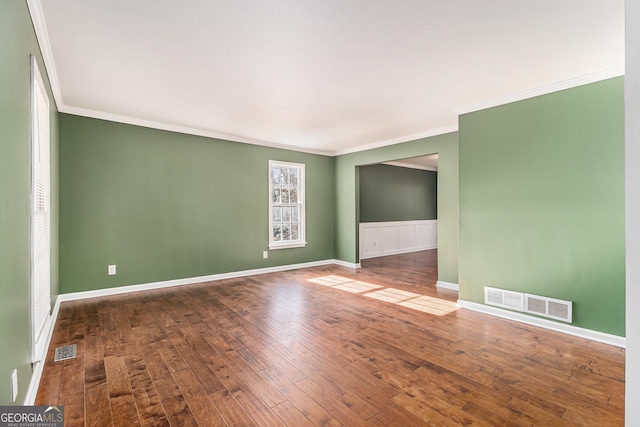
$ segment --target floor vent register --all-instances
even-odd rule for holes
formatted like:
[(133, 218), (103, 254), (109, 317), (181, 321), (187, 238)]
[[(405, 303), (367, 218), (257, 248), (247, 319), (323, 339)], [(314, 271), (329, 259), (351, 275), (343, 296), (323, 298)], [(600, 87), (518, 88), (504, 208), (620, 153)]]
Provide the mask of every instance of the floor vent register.
[(63, 360), (72, 359), (76, 357), (76, 344), (75, 344), (65, 346), (56, 348), (55, 351), (54, 362), (62, 361)]

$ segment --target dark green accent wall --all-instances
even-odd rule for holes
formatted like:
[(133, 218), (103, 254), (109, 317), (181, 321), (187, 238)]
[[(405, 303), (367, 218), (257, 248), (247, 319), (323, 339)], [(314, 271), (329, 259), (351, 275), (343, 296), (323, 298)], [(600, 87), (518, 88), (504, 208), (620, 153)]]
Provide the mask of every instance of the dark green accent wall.
[(624, 144), (624, 115), (623, 78), (616, 78), (460, 116), (460, 299), (483, 303), (483, 287), (490, 286), (574, 301), (574, 326), (624, 336), (625, 330)]
[(437, 219), (437, 172), (380, 164), (359, 167), (359, 178), (360, 222), (376, 222), (399, 221), (428, 220)]
[(439, 280), (452, 283), (458, 283), (458, 132), (454, 132), (354, 153), (337, 156), (335, 165), (336, 183), (335, 193), (336, 201), (336, 234), (335, 258), (354, 263), (359, 261), (357, 244), (358, 240), (359, 192), (359, 173), (360, 167), (384, 162), (437, 153), (439, 162), (437, 188), (438, 199), (437, 206), (438, 230), (438, 272)]
[[(66, 293), (194, 277), (334, 258), (334, 158), (176, 133), (70, 115), (60, 114), (60, 186), (60, 248), (61, 292)], [(273, 250), (265, 261), (261, 253), (268, 249), (268, 160), (277, 160), (304, 163), (306, 171), (307, 247)], [(109, 264), (117, 265), (117, 275), (108, 277), (106, 269)]]
[[(30, 289), (31, 129), (30, 121), (31, 101), (31, 70), (30, 55), (35, 55), (46, 86), (48, 81), (26, 2), (20, 0), (0, 1), (0, 344), (0, 404), (11, 404), (10, 376), (13, 369), (18, 369), (19, 393), (16, 403), (23, 404), (31, 377)], [(57, 173), (58, 169), (57, 116), (52, 94), (49, 89), (51, 112), (51, 164), (53, 179), (51, 186), (52, 216), (52, 300), (56, 298), (58, 290), (57, 250), (58, 192)]]

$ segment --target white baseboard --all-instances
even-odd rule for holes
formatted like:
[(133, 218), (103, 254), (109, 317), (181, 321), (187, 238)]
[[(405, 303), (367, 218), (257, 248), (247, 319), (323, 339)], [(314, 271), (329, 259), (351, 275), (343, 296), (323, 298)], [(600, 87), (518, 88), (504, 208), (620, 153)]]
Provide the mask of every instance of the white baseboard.
[(435, 287), (439, 288), (457, 291), (459, 291), (459, 285), (454, 283), (447, 282), (438, 280)]
[(242, 277), (298, 269), (335, 264), (352, 268), (359, 268), (359, 264), (355, 264), (333, 259), (327, 260), (286, 265), (218, 274), (179, 279), (147, 283), (145, 284), (129, 285), (111, 288), (62, 294), (57, 298), (63, 302), (91, 298), (113, 295), (178, 286)]
[(44, 333), (46, 333), (46, 343), (45, 343), (42, 356), (39, 361), (32, 365), (32, 375), (26, 395), (24, 403), (24, 406), (32, 406), (34, 405), (41, 378), (46, 360), (46, 357), (51, 341), (60, 306), (60, 298), (58, 297), (55, 302), (53, 310), (51, 314), (51, 321), (48, 321)]
[(582, 328), (566, 324), (556, 322), (528, 315), (478, 303), (459, 299), (457, 303), (459, 307), (490, 315), (507, 319), (563, 333), (622, 348), (626, 348), (626, 338), (615, 335), (605, 333)]
[(333, 261), (332, 259), (332, 263), (343, 267), (358, 269), (361, 268), (361, 264), (359, 263), (352, 263), (344, 261), (334, 259)]
[[(61, 303), (66, 301), (70, 301), (91, 298), (185, 285), (276, 272), (334, 264), (349, 268), (360, 268), (360, 263), (351, 263), (334, 259), (320, 261), (271, 267), (219, 274), (133, 285), (89, 291), (78, 292), (59, 295), (54, 306), (52, 325), (48, 332), (46, 348), (48, 350)], [(556, 331), (619, 347), (626, 348), (626, 338), (559, 323), (485, 305), (459, 299), (457, 302), (460, 307), (491, 315)], [(33, 405), (35, 400), (45, 362), (44, 356), (42, 360), (35, 364), (33, 373), (25, 401), (25, 405)], [(443, 281), (438, 281), (436, 287), (458, 291), (460, 285)]]

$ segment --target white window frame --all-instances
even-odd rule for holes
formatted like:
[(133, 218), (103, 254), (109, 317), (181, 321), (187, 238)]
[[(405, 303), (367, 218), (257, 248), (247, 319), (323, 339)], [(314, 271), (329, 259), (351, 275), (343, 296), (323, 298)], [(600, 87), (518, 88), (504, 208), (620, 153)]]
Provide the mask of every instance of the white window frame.
[(31, 55), (31, 99), (32, 178), (31, 189), (31, 325), (32, 362), (36, 363), (42, 361), (46, 353), (47, 336), (53, 322), (51, 314), (51, 253), (50, 184), (51, 180), (50, 163), (50, 121), (49, 100), (45, 85), (35, 57)]
[[(269, 183), (269, 249), (280, 249), (302, 247), (306, 246), (306, 221), (305, 188), (305, 164), (294, 163), (270, 160), (268, 177)], [(273, 176), (273, 172), (274, 168), (278, 168), (297, 169), (299, 177), (298, 183), (295, 187), (297, 191), (297, 203), (282, 203), (282, 201), (274, 201), (274, 190), (281, 186), (274, 183)], [(274, 239), (274, 229), (281, 224), (274, 221), (274, 214), (280, 207), (298, 207), (298, 238), (294, 240), (278, 240)], [(290, 185), (282, 185), (287, 188)], [(281, 236), (284, 236), (284, 232), (281, 232)]]

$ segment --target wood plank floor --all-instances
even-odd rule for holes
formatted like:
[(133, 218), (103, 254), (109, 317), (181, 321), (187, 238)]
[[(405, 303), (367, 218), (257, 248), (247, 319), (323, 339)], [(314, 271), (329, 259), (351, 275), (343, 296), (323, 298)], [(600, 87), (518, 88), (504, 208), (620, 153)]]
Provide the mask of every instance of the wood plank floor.
[[(363, 261), (362, 270), (328, 266), (63, 303), (59, 313), (36, 401), (37, 405), (65, 405), (66, 426), (368, 426), (475, 425), (488, 426), (555, 425), (622, 426), (624, 422), (624, 350), (456, 308), (456, 292), (436, 290), (437, 254), (435, 250)], [(54, 348), (76, 343), (79, 356), (74, 359), (53, 363)]]

